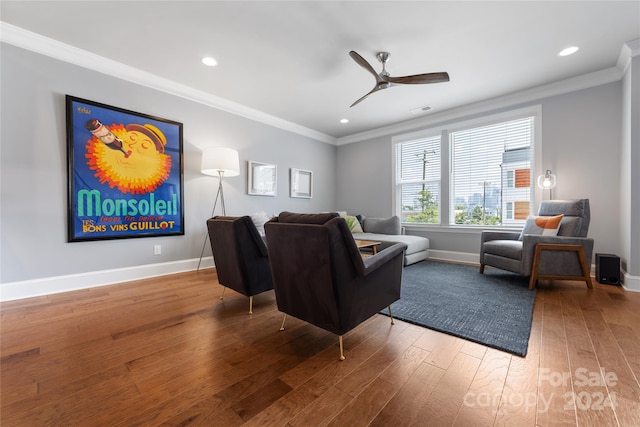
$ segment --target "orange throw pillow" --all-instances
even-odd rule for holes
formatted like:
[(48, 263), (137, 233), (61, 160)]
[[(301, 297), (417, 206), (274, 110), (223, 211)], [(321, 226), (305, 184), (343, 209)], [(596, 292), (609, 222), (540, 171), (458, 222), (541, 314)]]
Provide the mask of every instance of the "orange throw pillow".
[(526, 234), (549, 236), (556, 236), (560, 227), (563, 215), (558, 215), (556, 216), (531, 216), (527, 218), (525, 225), (520, 236), (519, 241)]

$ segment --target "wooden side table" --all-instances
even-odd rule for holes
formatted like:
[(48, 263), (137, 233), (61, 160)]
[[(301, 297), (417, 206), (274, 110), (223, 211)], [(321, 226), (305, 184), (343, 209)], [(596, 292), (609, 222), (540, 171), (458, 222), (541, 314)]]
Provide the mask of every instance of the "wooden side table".
[[(537, 243), (535, 249), (533, 263), (529, 285), (529, 289), (535, 289), (538, 280), (572, 280), (585, 281), (589, 289), (593, 289), (593, 287), (590, 275), (590, 270), (587, 264), (583, 246), (579, 245), (561, 244)], [(569, 251), (576, 252), (580, 263), (583, 276), (566, 276), (544, 275), (539, 275), (538, 272), (541, 252), (546, 250), (549, 251)]]
[(372, 248), (372, 253), (373, 255), (377, 254), (377, 245), (381, 244), (381, 242), (379, 241), (361, 240), (355, 239), (355, 242), (358, 249), (368, 248)]

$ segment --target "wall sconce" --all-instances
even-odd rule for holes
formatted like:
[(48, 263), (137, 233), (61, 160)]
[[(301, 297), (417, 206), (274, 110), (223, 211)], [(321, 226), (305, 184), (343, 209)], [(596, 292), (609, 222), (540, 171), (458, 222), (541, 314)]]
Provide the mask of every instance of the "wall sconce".
[[(201, 173), (210, 176), (217, 176), (219, 180), (218, 184), (218, 188), (213, 207), (211, 217), (214, 216), (216, 207), (219, 199), (221, 203), (222, 215), (226, 215), (226, 211), (223, 188), (223, 177), (231, 177), (240, 175), (239, 160), (239, 155), (237, 151), (229, 148), (221, 147), (208, 147), (203, 150), (201, 164)], [(206, 232), (202, 250), (197, 270), (199, 270), (204, 251), (208, 238), (208, 232)]]
[(546, 170), (545, 174), (538, 176), (537, 181), (537, 186), (541, 189), (549, 189), (549, 199), (552, 200), (552, 190), (556, 185), (556, 175), (551, 172), (551, 170)]

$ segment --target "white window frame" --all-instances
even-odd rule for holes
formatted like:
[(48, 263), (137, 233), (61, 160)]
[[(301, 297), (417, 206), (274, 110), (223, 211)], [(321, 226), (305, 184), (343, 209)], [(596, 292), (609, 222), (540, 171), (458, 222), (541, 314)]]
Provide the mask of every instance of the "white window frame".
[[(427, 228), (433, 230), (437, 229), (471, 231), (476, 229), (478, 233), (483, 229), (517, 229), (521, 227), (510, 225), (486, 226), (474, 226), (450, 224), (450, 207), (451, 185), (450, 176), (452, 167), (450, 154), (449, 133), (476, 127), (486, 126), (527, 117), (534, 117), (534, 125), (533, 146), (534, 152), (532, 170), (532, 179), (543, 173), (541, 136), (542, 122), (542, 105), (533, 105), (498, 113), (490, 114), (473, 119), (454, 122), (448, 125), (433, 126), (414, 132), (393, 136), (391, 145), (392, 157), (392, 187), (393, 213), (400, 217), (402, 212), (399, 198), (396, 165), (396, 144), (413, 140), (441, 135), (441, 171), (439, 213), (440, 224), (428, 224), (424, 223), (418, 224), (403, 222), (402, 225), (409, 228)], [(533, 202), (534, 210), (543, 195), (532, 180)]]
[[(392, 153), (393, 166), (392, 170), (393, 178), (392, 195), (394, 203), (393, 213), (402, 219), (403, 213), (400, 187), (404, 184), (417, 183), (421, 183), (423, 180), (415, 181), (398, 181), (397, 170), (397, 147), (399, 144), (412, 142), (418, 140), (429, 139), (440, 136), (440, 145), (439, 152), (440, 164), (439, 193), (438, 212), (439, 224), (402, 222), (403, 226), (408, 224), (420, 226), (425, 225), (432, 226), (442, 224), (443, 204), (442, 198), (443, 196), (442, 191), (443, 187), (442, 182), (442, 167), (445, 162), (443, 161), (442, 144), (443, 138), (441, 133), (436, 129), (432, 129), (425, 131), (420, 131), (402, 135), (392, 139)], [(426, 183), (431, 180), (425, 180)]]

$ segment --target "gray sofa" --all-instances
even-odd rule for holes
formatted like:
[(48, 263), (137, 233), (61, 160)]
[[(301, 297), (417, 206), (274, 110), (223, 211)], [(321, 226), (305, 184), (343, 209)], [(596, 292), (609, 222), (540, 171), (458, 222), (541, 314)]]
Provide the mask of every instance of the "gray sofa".
[(383, 243), (383, 247), (396, 243), (402, 243), (407, 245), (404, 261), (405, 266), (427, 259), (429, 244), (429, 240), (424, 237), (410, 235), (406, 235), (398, 217), (394, 216), (387, 218), (367, 218), (358, 214), (357, 217), (362, 227), (363, 233), (353, 232), (354, 239), (379, 241)]

